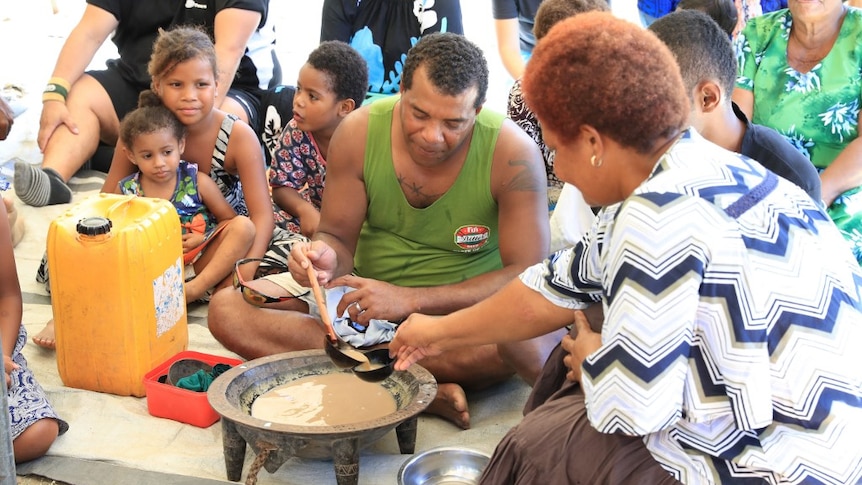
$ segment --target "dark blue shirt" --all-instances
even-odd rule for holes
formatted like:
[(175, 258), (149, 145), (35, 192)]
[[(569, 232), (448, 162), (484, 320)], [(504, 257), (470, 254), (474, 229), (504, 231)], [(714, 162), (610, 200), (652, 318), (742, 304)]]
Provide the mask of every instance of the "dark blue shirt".
[(494, 19), (497, 20), (517, 18), (519, 22), (519, 29), (520, 47), (522, 51), (531, 52), (535, 46), (536, 42), (533, 32), (534, 21), (535, 15), (542, 0), (493, 0), (492, 9)]
[(819, 202), (821, 198), (821, 183), (817, 170), (808, 158), (801, 153), (784, 137), (775, 130), (766, 126), (754, 124), (748, 120), (744, 113), (733, 103), (734, 112), (738, 118), (746, 124), (746, 130), (739, 153), (757, 161), (766, 168), (800, 187), (814, 200)]

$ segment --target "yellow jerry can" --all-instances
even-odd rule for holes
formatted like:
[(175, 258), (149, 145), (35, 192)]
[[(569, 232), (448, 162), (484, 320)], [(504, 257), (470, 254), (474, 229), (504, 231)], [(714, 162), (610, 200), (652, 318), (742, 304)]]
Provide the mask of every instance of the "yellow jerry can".
[(177, 212), (168, 200), (111, 194), (97, 194), (77, 204), (50, 223), (47, 241), (47, 253), (59, 375), (66, 386), (120, 395), (144, 396), (146, 392), (143, 381), (144, 375), (160, 363), (186, 349), (188, 342), (187, 314), (184, 292), (181, 229)]

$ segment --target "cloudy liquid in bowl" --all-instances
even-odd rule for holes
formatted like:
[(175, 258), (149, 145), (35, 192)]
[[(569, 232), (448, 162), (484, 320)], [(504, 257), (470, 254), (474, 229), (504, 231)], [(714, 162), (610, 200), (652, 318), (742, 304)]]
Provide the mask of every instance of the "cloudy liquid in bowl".
[(339, 347), (338, 350), (347, 356), (359, 362), (359, 365), (370, 365), (368, 358), (365, 354), (359, 351), (352, 349), (348, 348), (344, 347)]
[(379, 369), (385, 366), (384, 364), (378, 363), (372, 363), (366, 360), (366, 361), (356, 366), (356, 369), (360, 371), (366, 371), (366, 372)]
[(388, 390), (379, 384), (363, 381), (348, 373), (334, 373), (321, 375), (307, 376), (276, 387), (259, 396), (252, 404), (251, 415), (256, 418), (276, 423), (305, 426), (331, 426), (356, 423), (380, 418), (396, 412), (397, 406), (394, 398)]

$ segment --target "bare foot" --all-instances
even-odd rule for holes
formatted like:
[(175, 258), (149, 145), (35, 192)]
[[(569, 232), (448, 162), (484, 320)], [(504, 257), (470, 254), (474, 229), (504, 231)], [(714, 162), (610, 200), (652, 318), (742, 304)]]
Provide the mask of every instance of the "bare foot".
[(463, 429), (469, 429), (470, 425), (470, 419), (465, 392), (461, 386), (454, 383), (446, 383), (442, 384), (438, 384), (438, 390), (435, 398), (426, 410), (427, 413), (437, 415), (452, 422), (456, 425)]
[(32, 337), (32, 340), (36, 345), (46, 349), (53, 350), (55, 349), (54, 319), (50, 319), (45, 326), (39, 333)]

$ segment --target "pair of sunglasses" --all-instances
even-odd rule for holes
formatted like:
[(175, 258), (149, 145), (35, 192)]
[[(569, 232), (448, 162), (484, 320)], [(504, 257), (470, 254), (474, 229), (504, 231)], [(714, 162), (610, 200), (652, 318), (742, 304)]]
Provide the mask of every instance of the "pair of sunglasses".
[(249, 263), (256, 262), (260, 263), (256, 276), (262, 276), (284, 272), (289, 269), (282, 262), (268, 258), (245, 258), (238, 260), (235, 264), (235, 269), (233, 277), (233, 286), (240, 289), (244, 299), (249, 303), (256, 306), (261, 306), (265, 304), (282, 302), (302, 297), (310, 293), (307, 291), (298, 295), (292, 295), (276, 297), (267, 295), (251, 287), (247, 286), (247, 282), (243, 278), (239, 270), (240, 266)]

